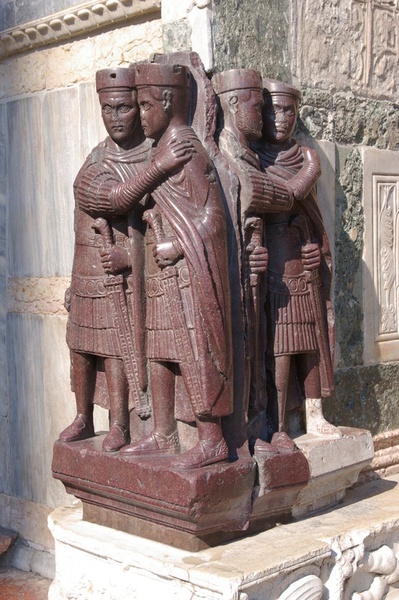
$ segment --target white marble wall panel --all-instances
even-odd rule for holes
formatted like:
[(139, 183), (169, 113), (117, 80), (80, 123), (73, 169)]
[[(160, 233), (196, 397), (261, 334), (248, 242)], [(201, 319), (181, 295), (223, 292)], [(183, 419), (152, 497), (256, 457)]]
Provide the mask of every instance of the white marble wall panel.
[(73, 214), (74, 210), (73, 183), (82, 162), (79, 140), (79, 98), (77, 86), (47, 93), (44, 98), (42, 107), (43, 115), (42, 125), (45, 138), (43, 147), (44, 159), (43, 163), (44, 171), (41, 176), (45, 183), (44, 194), (40, 199), (38, 208), (42, 218), (40, 229), (40, 237), (43, 242), (44, 263), (41, 275), (69, 275), (72, 269), (73, 247), (74, 242), (73, 233)]
[(364, 195), (363, 199), (365, 226), (363, 277), (364, 286), (365, 328), (365, 344), (364, 357), (366, 365), (382, 361), (399, 360), (399, 156), (397, 152), (364, 148)]
[(65, 343), (65, 317), (32, 315), (8, 315), (8, 327), (9, 367), (8, 371), (10, 403), (9, 411), (11, 479), (11, 494), (15, 496), (52, 506), (68, 501), (62, 486), (52, 479), (51, 472), (52, 447), (60, 432), (72, 419), (75, 413), (75, 405), (73, 396), (70, 390), (68, 350)]
[(43, 210), (45, 203), (45, 169), (43, 147), (45, 141), (42, 122), (41, 101), (39, 97), (30, 97), (10, 102), (7, 107), (8, 113), (9, 146), (8, 151), (9, 160), (8, 239), (9, 273), (15, 276), (20, 276), (50, 274), (50, 267), (45, 264), (49, 246), (46, 242), (50, 235), (47, 229), (46, 216)]
[(79, 113), (80, 141), (79, 148), (75, 149), (79, 152), (80, 161), (79, 168), (90, 151), (103, 139), (108, 135), (104, 126), (101, 115), (101, 110), (97, 93), (95, 87), (94, 79), (91, 83), (83, 83), (78, 86), (79, 98)]
[(6, 249), (6, 206), (7, 184), (7, 166), (5, 149), (7, 144), (7, 107), (4, 105), (0, 105), (0, 437), (3, 449), (0, 464), (0, 490), (9, 490), (9, 459), (8, 426), (7, 375), (6, 344), (6, 284), (7, 280)]

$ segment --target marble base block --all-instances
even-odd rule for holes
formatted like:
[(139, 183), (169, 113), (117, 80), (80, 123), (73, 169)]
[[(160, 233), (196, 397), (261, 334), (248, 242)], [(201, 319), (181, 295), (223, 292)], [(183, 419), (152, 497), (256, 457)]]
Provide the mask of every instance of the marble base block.
[(350, 490), (345, 499), (336, 509), (288, 524), (248, 537), (194, 553), (82, 520), (82, 510), (80, 506), (56, 509), (49, 517), (49, 525), (55, 541), (56, 577), (50, 589), (49, 600), (85, 600), (89, 598), (105, 600), (148, 599), (184, 600), (334, 600), (399, 599), (399, 475), (387, 480), (372, 481)]
[(308, 461), (310, 474), (308, 483), (300, 491), (293, 507), (293, 516), (298, 517), (335, 504), (344, 498), (346, 490), (356, 482), (362, 469), (370, 463), (374, 455), (374, 451), (372, 437), (369, 431), (365, 430), (346, 427), (337, 427), (342, 437), (337, 438), (316, 436), (311, 434), (306, 434), (295, 439), (296, 444)]
[(255, 465), (250, 456), (232, 463), (224, 462), (198, 469), (180, 470), (173, 467), (174, 455), (130, 457), (114, 453), (105, 453), (101, 450), (104, 434), (87, 440), (69, 443), (55, 442), (52, 467), (54, 476), (63, 482), (67, 490), (83, 502), (85, 519), (178, 547), (194, 550), (213, 545), (221, 539), (227, 540), (237, 536), (237, 532), (247, 529), (252, 505), (252, 494), (255, 478)]

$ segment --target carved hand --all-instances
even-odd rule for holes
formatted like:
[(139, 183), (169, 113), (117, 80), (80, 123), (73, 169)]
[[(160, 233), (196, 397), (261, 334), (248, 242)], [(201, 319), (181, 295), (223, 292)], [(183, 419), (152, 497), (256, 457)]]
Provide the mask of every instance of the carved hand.
[(178, 261), (183, 255), (176, 240), (170, 240), (155, 244), (153, 252), (154, 257), (157, 264), (161, 268), (172, 265)]
[(321, 261), (321, 254), (319, 246), (317, 243), (308, 243), (301, 247), (301, 257), (303, 265), (306, 270), (313, 270), (319, 268)]
[(128, 250), (124, 248), (117, 246), (112, 246), (111, 248), (100, 251), (101, 261), (102, 265), (106, 273), (112, 274), (116, 274), (121, 272), (125, 270), (131, 266), (130, 256)]
[(249, 261), (250, 269), (251, 273), (258, 274), (266, 272), (268, 264), (268, 252), (267, 248), (262, 246), (258, 246), (254, 249), (250, 244), (247, 248), (247, 252), (249, 252)]
[(165, 173), (168, 174), (181, 167), (189, 161), (195, 152), (194, 146), (192, 144), (190, 140), (174, 140), (173, 142), (161, 150), (155, 160), (156, 166)]

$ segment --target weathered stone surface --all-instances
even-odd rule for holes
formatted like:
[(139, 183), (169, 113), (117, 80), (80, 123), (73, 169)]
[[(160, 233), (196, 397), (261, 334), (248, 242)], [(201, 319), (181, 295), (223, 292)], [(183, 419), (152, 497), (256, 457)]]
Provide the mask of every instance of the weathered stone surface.
[[(8, 251), (9, 273), (18, 276), (50, 274), (47, 268), (47, 249), (43, 246), (48, 235), (45, 231), (46, 227), (43, 219), (42, 210), (46, 208), (45, 185), (45, 165), (43, 161), (43, 147), (41, 103), (39, 97), (31, 97), (11, 102), (7, 107), (9, 143), (8, 153), (9, 165), (8, 218), (8, 238), (9, 244)], [(44, 239), (39, 235), (44, 232)], [(25, 135), (29, 130), (29, 136)]]
[(337, 354), (336, 362), (338, 367), (348, 367), (363, 363), (363, 342), (362, 287), (361, 275), (363, 244), (363, 231), (364, 225), (362, 203), (362, 173), (363, 169), (360, 154), (356, 149), (339, 149), (337, 167), (337, 192), (335, 221), (336, 225), (335, 254), (336, 259), (335, 274), (335, 300), (336, 322)]
[(259, 0), (213, 0), (213, 27), (214, 67), (215, 71), (222, 71), (227, 69), (245, 67), (259, 70), (264, 77), (280, 79), (287, 81), (291, 81), (288, 44), (289, 34), (289, 2), (285, 0), (276, 3)]
[(373, 146), (383, 149), (399, 149), (399, 112), (397, 103), (360, 98), (312, 88), (304, 88), (301, 102), (299, 128), (303, 132), (317, 139), (324, 139), (334, 141), (338, 144)]
[(163, 41), (165, 52), (184, 50), (192, 50), (192, 45), (191, 40), (192, 30), (191, 26), (187, 20), (181, 20), (176, 22), (163, 24)]
[(352, 2), (348, 0), (326, 0), (321, 11), (318, 0), (293, 0), (291, 17), (292, 29), (293, 74), (302, 84), (328, 90), (333, 88), (342, 91), (351, 90), (366, 96), (395, 100), (399, 79), (397, 67), (398, 51), (395, 41), (398, 23), (398, 11), (396, 6), (383, 2)]
[(374, 434), (399, 427), (398, 397), (399, 381), (399, 366), (396, 362), (371, 366), (336, 370), (335, 376), (335, 391), (333, 395), (323, 401), (323, 408), (327, 419), (336, 425), (344, 424), (351, 427), (367, 428)]
[(64, 300), (65, 292), (70, 283), (70, 278), (61, 278), (55, 277), (49, 278), (39, 277), (37, 278), (10, 278), (8, 281), (7, 308), (8, 312), (17, 313), (58, 314), (66, 314), (66, 310), (64, 306)]
[(17, 541), (18, 533), (8, 530), (7, 530), (0, 526), (0, 557), (3, 557), (13, 545)]

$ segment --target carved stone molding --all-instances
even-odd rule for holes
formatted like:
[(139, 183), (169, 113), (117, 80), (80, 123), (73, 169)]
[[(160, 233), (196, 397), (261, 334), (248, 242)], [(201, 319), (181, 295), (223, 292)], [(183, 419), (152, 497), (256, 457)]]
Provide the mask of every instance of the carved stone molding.
[(4, 58), (10, 55), (46, 45), (106, 27), (111, 24), (140, 17), (145, 14), (160, 12), (161, 0), (90, 0), (63, 11), (48, 16), (1, 32), (0, 37), (0, 58)]
[(7, 310), (12, 313), (47, 314), (67, 314), (64, 304), (64, 298), (65, 292), (70, 283), (70, 278), (53, 277), (49, 278), (31, 277), (16, 277), (8, 279), (7, 298)]
[(365, 327), (365, 345), (364, 356), (366, 364), (381, 361), (397, 360), (399, 356), (399, 277), (398, 273), (399, 263), (399, 241), (398, 237), (399, 215), (399, 170), (396, 152), (383, 151), (367, 148), (364, 152), (364, 214), (366, 222), (363, 273), (364, 287)]

